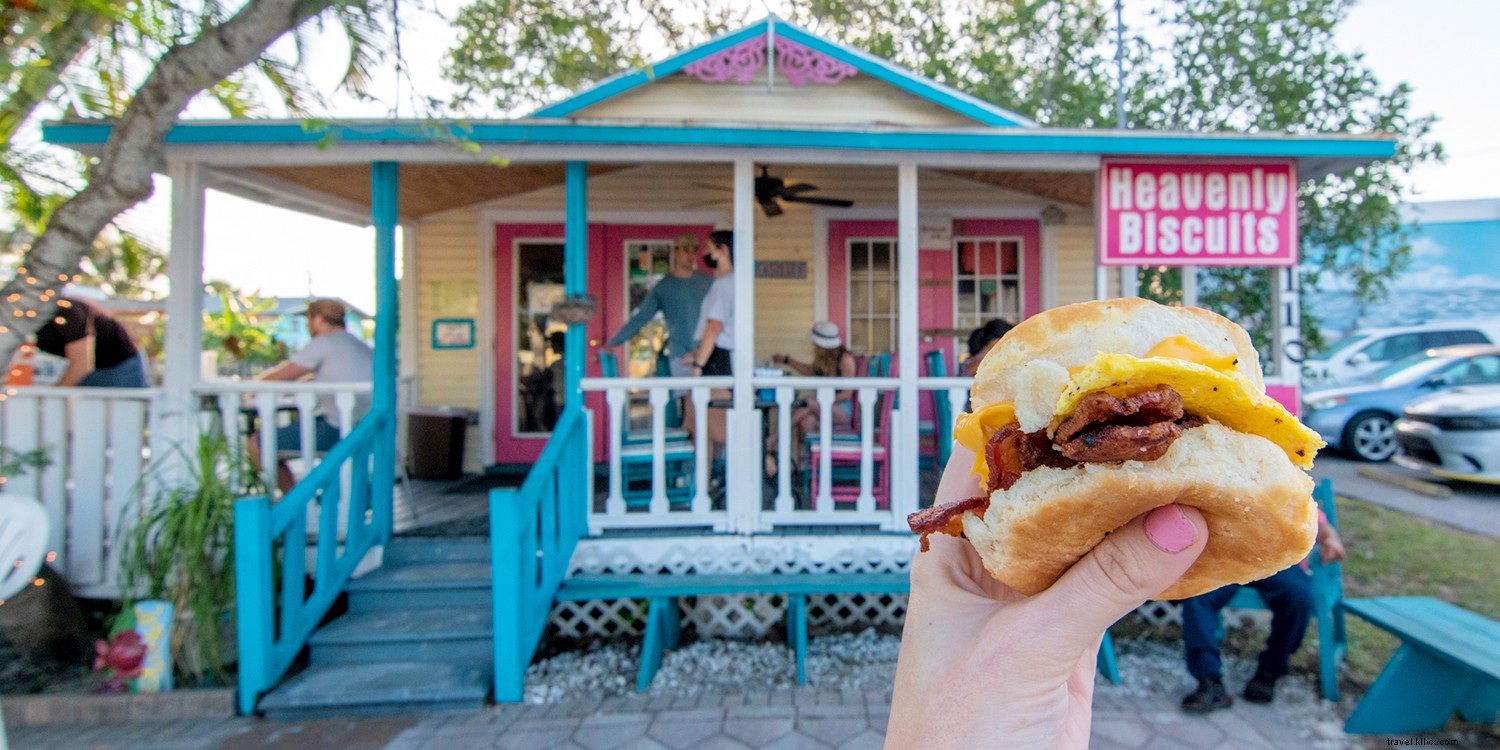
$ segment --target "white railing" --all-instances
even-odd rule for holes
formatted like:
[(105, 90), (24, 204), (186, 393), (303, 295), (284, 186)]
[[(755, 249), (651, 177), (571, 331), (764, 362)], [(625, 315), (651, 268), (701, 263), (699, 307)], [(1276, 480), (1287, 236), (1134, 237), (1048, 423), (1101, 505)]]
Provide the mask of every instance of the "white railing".
[[(3, 491), (37, 498), (47, 510), (52, 522), (48, 561), (68, 581), (76, 596), (107, 599), (119, 595), (118, 557), (120, 532), (130, 524), (160, 460), (151, 451), (151, 436), (161, 417), (162, 389), (94, 388), (31, 386), (8, 388), (0, 398), (0, 444), (20, 453), (45, 448), (49, 464), (40, 470), (29, 469), (3, 483)], [(321, 459), (315, 450), (314, 417), (319, 395), (334, 395), (345, 431), (355, 422), (357, 398), (372, 391), (368, 383), (315, 384), (247, 382), (203, 383), (193, 393), (208, 400), (205, 408), (215, 413), (232, 446), (243, 449), (245, 417), (253, 414), (264, 425), (275, 425), (278, 411), (297, 410), (302, 428), (302, 460), (308, 471)], [(274, 489), (278, 451), (274, 428), (260, 430), (263, 475)]]
[[(606, 528), (709, 526), (720, 532), (728, 530), (728, 515), (724, 500), (713, 497), (714, 470), (709, 427), (714, 391), (726, 392), (734, 385), (731, 377), (707, 377), (699, 378), (584, 378), (580, 385), (585, 392), (604, 392), (606, 407), (608, 485), (601, 509), (590, 498), (589, 529), (595, 533)], [(693, 406), (694, 421), (689, 439), (676, 432), (669, 435), (665, 419), (666, 409), (675, 389), (684, 393)], [(645, 391), (649, 413), (650, 433), (630, 431), (632, 392)], [(723, 411), (727, 434), (733, 435), (733, 409)], [(732, 440), (722, 448), (723, 456), (735, 455)], [(640, 485), (649, 482), (649, 490)]]
[[(332, 396), (338, 413), (340, 439), (347, 435), (364, 411), (357, 408), (363, 396), (366, 409), (373, 386), (369, 383), (300, 383), (252, 381), (201, 382), (194, 389), (194, 394), (204, 399), (205, 409), (219, 413), (218, 424), (230, 446), (242, 447), (249, 438), (251, 424), (260, 426), (256, 431), (261, 463), (261, 475), (269, 489), (275, 491), (278, 462), (288, 458), (300, 458), (303, 474), (311, 472), (321, 459), (316, 444), (316, 416), (320, 396)], [(281, 423), (280, 415), (295, 413), (299, 431), (299, 448), (285, 451), (278, 443), (277, 428)]]
[[(895, 460), (908, 454), (901, 450), (899, 432), (893, 426), (900, 423), (900, 408), (885, 410), (885, 400), (894, 399), (899, 380), (890, 378), (759, 377), (751, 380), (759, 392), (773, 391), (775, 431), (777, 436), (777, 493), (772, 507), (760, 514), (760, 526), (834, 524), (873, 524), (891, 528), (893, 522), (889, 500), (894, 487)], [(802, 466), (805, 477), (793, 477), (792, 455), (803, 451), (803, 445), (793, 445), (792, 414), (798, 391), (811, 391), (819, 404), (819, 431), (814, 442), (816, 465)], [(832, 411), (839, 390), (854, 390), (858, 433), (838, 434), (825, 426), (833, 426)], [(849, 469), (849, 458), (858, 455), (858, 481), (857, 490), (845, 479), (835, 495), (835, 466)], [(793, 490), (793, 482), (806, 485), (801, 497)], [(849, 503), (849, 492), (858, 494)], [(768, 409), (769, 403), (757, 402)]]
[(0, 404), (0, 440), (9, 449), (22, 452), (45, 449), (50, 464), (39, 470), (29, 469), (5, 482), (4, 492), (37, 498), (45, 506), (51, 520), (48, 561), (70, 583), (74, 594), (86, 597), (109, 597), (118, 594), (118, 531), (137, 506), (150, 459), (146, 443), (161, 390), (27, 386), (8, 389)]

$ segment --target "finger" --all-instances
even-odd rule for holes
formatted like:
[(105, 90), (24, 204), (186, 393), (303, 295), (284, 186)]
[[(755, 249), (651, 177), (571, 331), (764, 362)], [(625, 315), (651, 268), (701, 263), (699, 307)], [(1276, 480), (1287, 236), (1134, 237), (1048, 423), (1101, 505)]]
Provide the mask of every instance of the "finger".
[(934, 506), (948, 502), (965, 499), (981, 495), (987, 495), (979, 477), (973, 470), (976, 454), (956, 441), (953, 445), (949, 460), (944, 469), (934, 499)]
[(1198, 558), (1207, 542), (1208, 533), (1206, 522), (1194, 507), (1166, 505), (1144, 514), (1109, 535), (1051, 587), (1037, 596), (1034, 611), (1048, 613), (1053, 635), (1064, 649), (1082, 649), (1096, 642), (1107, 628), (1117, 620), (1165, 590), (1180, 578)]

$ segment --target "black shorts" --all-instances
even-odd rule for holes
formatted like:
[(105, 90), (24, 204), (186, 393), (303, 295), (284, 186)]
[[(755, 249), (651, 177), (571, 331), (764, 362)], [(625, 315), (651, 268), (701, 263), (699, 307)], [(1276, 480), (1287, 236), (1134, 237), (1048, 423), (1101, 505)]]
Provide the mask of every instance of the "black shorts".
[(701, 371), (703, 376), (731, 375), (731, 351), (716, 346), (708, 358)]

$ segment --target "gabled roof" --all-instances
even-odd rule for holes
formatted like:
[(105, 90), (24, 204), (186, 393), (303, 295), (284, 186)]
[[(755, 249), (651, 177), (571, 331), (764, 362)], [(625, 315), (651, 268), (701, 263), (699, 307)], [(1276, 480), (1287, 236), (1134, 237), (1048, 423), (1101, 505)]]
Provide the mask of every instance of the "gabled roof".
[(1028, 118), (944, 85), (861, 50), (823, 39), (773, 15), (740, 30), (726, 34), (646, 68), (619, 74), (567, 99), (537, 110), (529, 117), (544, 118), (573, 117), (586, 108), (648, 85), (654, 81), (680, 71), (694, 63), (761, 36), (781, 37), (853, 67), (861, 73), (982, 124), (997, 127), (1037, 128), (1038, 124)]

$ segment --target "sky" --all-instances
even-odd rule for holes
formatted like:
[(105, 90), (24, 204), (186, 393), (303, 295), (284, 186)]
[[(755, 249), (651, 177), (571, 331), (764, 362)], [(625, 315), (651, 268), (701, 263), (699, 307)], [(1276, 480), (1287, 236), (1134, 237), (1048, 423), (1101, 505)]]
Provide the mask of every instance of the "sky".
[[(1433, 135), (1446, 148), (1447, 163), (1422, 166), (1411, 176), (1418, 201), (1500, 198), (1500, 141), (1493, 134), (1500, 119), (1500, 98), (1492, 94), (1500, 75), (1500, 54), (1493, 31), (1500, 28), (1500, 0), (1362, 0), (1351, 12), (1338, 37), (1346, 50), (1361, 51), (1383, 85), (1405, 82), (1412, 88), (1412, 110), (1437, 114)], [(371, 312), (374, 306), (373, 241), (370, 230), (260, 205), (225, 194), (210, 192), (206, 210), (205, 279), (224, 279), (243, 289), (278, 296), (337, 296)], [(404, 39), (417, 83), (425, 87), (440, 79), (435, 64), (453, 35), (440, 20), (419, 16)], [(129, 224), (164, 245), (167, 234), (168, 182), (161, 180), (156, 198), (133, 211)], [(348, 115), (378, 117), (389, 114), (383, 108), (366, 104)], [(1125, 0), (1127, 24), (1148, 0)], [(329, 58), (337, 58), (338, 41), (328, 40)]]

